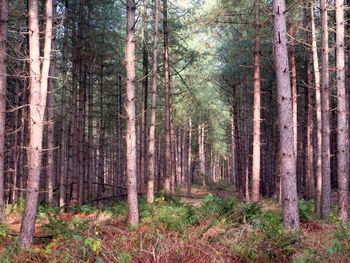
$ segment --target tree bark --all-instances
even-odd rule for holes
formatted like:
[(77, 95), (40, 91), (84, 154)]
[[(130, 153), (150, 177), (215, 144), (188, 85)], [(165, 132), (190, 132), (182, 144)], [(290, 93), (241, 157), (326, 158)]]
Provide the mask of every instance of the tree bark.
[(286, 26), (286, 9), (284, 0), (273, 0), (274, 32), (274, 53), (277, 89), (278, 101), (278, 115), (280, 135), (280, 167), (279, 172), (281, 173), (282, 185), (282, 197), (283, 219), (283, 223), (285, 227), (299, 229), (300, 225), (298, 211), (298, 204), (296, 180), (296, 167), (294, 147), (293, 130), (292, 104), (291, 97), (290, 77), (288, 57)]
[(254, 62), (254, 95), (253, 118), (253, 146), (252, 169), (252, 201), (255, 202), (260, 199), (260, 173), (261, 143), (260, 139), (261, 133), (260, 129), (261, 123), (261, 91), (260, 60), (260, 22), (259, 18), (260, 6), (260, 0), (255, 0), (255, 22), (254, 26), (255, 30), (255, 39)]
[(84, 73), (85, 54), (84, 45), (85, 47), (83, 32), (84, 34), (84, 0), (80, 0), (79, 12), (78, 35), (78, 40), (79, 42), (77, 46), (78, 50), (79, 79), (78, 110), (77, 136), (78, 142), (77, 141), (78, 150), (77, 148), (78, 156), (78, 204), (82, 205), (84, 201), (84, 177), (85, 173), (84, 168), (84, 143), (85, 127), (84, 120), (85, 96)]
[[(94, 111), (93, 104), (93, 85), (94, 81), (93, 76), (93, 59), (90, 60), (92, 60), (90, 64), (88, 69), (89, 73), (88, 98), (88, 151), (88, 194), (89, 200), (92, 200), (94, 195), (93, 182), (94, 181), (93, 176), (94, 176), (93, 169), (93, 137), (93, 109)], [(119, 175), (119, 173), (116, 174)]]
[(200, 176), (202, 183), (202, 184), (204, 187), (206, 183), (205, 180), (205, 151), (204, 142), (204, 124), (200, 124), (198, 127), (198, 146), (199, 152), (198, 150), (199, 164), (199, 170)]
[(137, 225), (139, 222), (138, 203), (137, 196), (137, 188), (136, 149), (135, 109), (135, 79), (136, 75), (135, 50), (135, 17), (136, 7), (135, 0), (127, 0), (127, 37), (125, 51), (126, 79), (126, 151), (127, 171), (128, 211), (128, 221), (129, 225)]
[(147, 30), (147, 0), (143, 0), (142, 20), (143, 22), (143, 45), (142, 49), (143, 57), (143, 71), (142, 88), (143, 100), (142, 98), (141, 121), (141, 127), (140, 150), (140, 184), (139, 182), (141, 192), (145, 192), (145, 172), (146, 168), (147, 146), (147, 123), (148, 101), (148, 76), (149, 72), (148, 65), (149, 64), (148, 59), (148, 54), (147, 41), (148, 37)]
[(60, 153), (60, 157), (59, 180), (59, 206), (64, 207), (66, 203), (66, 186), (67, 164), (67, 140), (66, 136), (67, 132), (66, 127), (67, 112), (66, 107), (67, 102), (66, 95), (67, 91), (68, 71), (68, 11), (68, 0), (65, 0), (64, 30), (63, 51), (63, 70), (62, 74), (63, 80), (61, 100), (61, 130)]
[(169, 196), (171, 193), (171, 175), (172, 171), (171, 166), (172, 166), (171, 153), (171, 91), (170, 80), (169, 55), (168, 22), (168, 11), (167, 0), (163, 0), (163, 20), (164, 42), (164, 66), (165, 88), (165, 108), (166, 114), (165, 112), (166, 117), (165, 124), (165, 154), (164, 185), (164, 189), (165, 195)]
[(294, 149), (297, 160), (298, 153), (298, 145), (297, 147), (298, 142), (297, 138), (298, 134), (297, 132), (298, 128), (297, 113), (297, 95), (298, 97), (297, 90), (297, 79), (296, 64), (295, 51), (293, 26), (291, 22), (289, 32), (290, 38), (289, 45), (290, 49), (291, 65), (291, 72), (292, 88), (292, 92), (293, 122), (294, 145)]
[(316, 208), (315, 210), (317, 214), (321, 215), (321, 207), (322, 185), (322, 159), (321, 154), (322, 144), (321, 109), (321, 95), (320, 76), (318, 56), (316, 34), (315, 22), (314, 11), (314, 3), (310, 4), (311, 24), (312, 46), (312, 52), (314, 72), (314, 78), (316, 97), (316, 131), (317, 137), (316, 160)]
[(321, 35), (322, 39), (321, 58), (321, 109), (322, 141), (321, 145), (322, 167), (322, 194), (321, 198), (322, 202), (321, 209), (321, 217), (324, 219), (328, 218), (330, 213), (331, 192), (330, 169), (330, 138), (329, 115), (329, 61), (328, 54), (329, 50), (328, 37), (328, 4), (326, 0), (320, 0), (321, 18)]
[(191, 197), (192, 178), (192, 120), (190, 116), (188, 124), (188, 148), (187, 173), (187, 193), (188, 197)]
[(345, 82), (345, 58), (344, 41), (345, 37), (344, 14), (344, 0), (335, 0), (336, 22), (336, 65), (337, 105), (338, 114), (337, 119), (337, 150), (338, 154), (337, 158), (338, 172), (339, 202), (339, 215), (344, 224), (348, 218), (348, 183), (349, 178), (348, 174), (349, 170), (349, 142), (347, 114), (347, 104)]
[[(230, 148), (231, 152), (230, 156), (231, 162), (231, 173), (230, 175), (231, 179), (231, 183), (234, 187), (235, 192), (237, 189), (236, 170), (236, 152), (235, 137), (235, 133), (234, 118), (235, 117), (231, 116), (231, 137)], [(233, 111), (232, 114), (233, 116)]]
[(21, 247), (29, 247), (33, 242), (33, 237), (35, 229), (35, 223), (39, 193), (39, 186), (41, 166), (42, 149), (44, 114), (46, 106), (48, 80), (48, 76), (50, 64), (52, 32), (52, 19), (53, 9), (52, 0), (46, 0), (46, 24), (45, 33), (44, 58), (41, 70), (40, 65), (40, 48), (39, 25), (38, 0), (29, 0), (28, 10), (29, 16), (29, 44), (30, 66), (30, 97), (29, 101), (30, 113), (30, 130), (28, 151), (29, 159), (29, 168), (26, 192), (25, 207), (22, 219), (21, 230), (19, 240)]
[(7, 38), (8, 16), (8, 0), (1, 0), (0, 19), (0, 223), (5, 219), (5, 213), (4, 209), (5, 201), (5, 193), (4, 188), (5, 170), (4, 166), (5, 154), (5, 141), (6, 119), (6, 102), (7, 80)]
[(154, 202), (154, 185), (156, 168), (155, 167), (156, 160), (155, 151), (155, 136), (157, 104), (157, 90), (158, 52), (159, 17), (159, 0), (155, 0), (154, 13), (154, 26), (153, 49), (152, 82), (152, 94), (151, 111), (151, 115), (149, 131), (148, 159), (148, 172), (147, 179), (148, 177), (147, 190), (147, 200), (150, 204)]
[[(55, 87), (56, 65), (56, 53), (53, 53), (51, 59), (50, 67), (49, 72), (48, 89), (47, 100), (47, 118), (48, 122), (47, 131), (47, 156), (46, 179), (46, 187), (45, 198), (46, 202), (51, 209), (53, 206), (54, 172), (55, 173), (54, 149), (55, 145), (54, 136), (54, 128), (55, 106)], [(52, 50), (56, 50), (56, 30), (57, 29), (53, 28), (52, 39)], [(53, 9), (52, 20), (55, 21), (56, 7), (56, 1), (54, 0), (53, 3)]]
[(307, 100), (305, 104), (305, 111), (307, 112), (306, 121), (307, 130), (306, 135), (306, 158), (305, 162), (306, 168), (306, 174), (305, 178), (306, 190), (306, 199), (310, 200), (311, 199), (315, 198), (314, 162), (314, 147), (313, 143), (314, 127), (314, 120), (313, 116), (314, 108), (314, 86), (312, 74), (312, 55), (311, 48), (312, 44), (311, 37), (311, 19), (309, 9), (310, 3), (305, 3), (305, 10), (304, 8), (306, 35), (306, 42), (309, 46), (306, 46), (306, 52), (307, 60), (306, 64), (307, 70)]

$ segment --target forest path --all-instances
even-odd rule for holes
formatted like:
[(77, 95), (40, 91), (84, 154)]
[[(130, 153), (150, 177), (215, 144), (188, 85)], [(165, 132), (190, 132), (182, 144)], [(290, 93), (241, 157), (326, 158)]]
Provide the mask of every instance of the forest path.
[(217, 196), (223, 198), (227, 198), (234, 197), (235, 195), (234, 189), (230, 187), (221, 185), (222, 184), (217, 184), (213, 185), (206, 185), (208, 186), (196, 185), (192, 186), (191, 197), (186, 197), (187, 193), (187, 187), (183, 187), (179, 189), (179, 192), (181, 196), (181, 201), (189, 204), (195, 207), (200, 207), (204, 202), (204, 198), (209, 195), (212, 195)]

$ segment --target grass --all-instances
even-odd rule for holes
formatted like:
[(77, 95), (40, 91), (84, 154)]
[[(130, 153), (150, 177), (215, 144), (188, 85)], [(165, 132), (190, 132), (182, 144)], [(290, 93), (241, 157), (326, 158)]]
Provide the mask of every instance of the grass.
[[(0, 262), (125, 262), (266, 262), (348, 262), (350, 258), (350, 224), (339, 224), (336, 215), (328, 224), (320, 222), (313, 213), (313, 203), (302, 199), (299, 204), (302, 225), (301, 232), (284, 231), (279, 204), (271, 199), (257, 203), (242, 203), (233, 198), (220, 198), (207, 192), (196, 207), (190, 204), (185, 199), (173, 198), (169, 203), (160, 197), (153, 205), (149, 205), (143, 197), (139, 204), (141, 223), (137, 228), (129, 228), (126, 223), (127, 207), (125, 201), (117, 201), (114, 205), (98, 209), (92, 206), (77, 206), (70, 213), (65, 213), (59, 208), (39, 208), (37, 235), (34, 247), (28, 251), (18, 248), (17, 237), (9, 234), (19, 230), (16, 224), (23, 204), (8, 207), (7, 211), (9, 220), (8, 224), (0, 225)], [(46, 235), (50, 238), (41, 238), (38, 234)], [(207, 189), (198, 189), (203, 194)]]

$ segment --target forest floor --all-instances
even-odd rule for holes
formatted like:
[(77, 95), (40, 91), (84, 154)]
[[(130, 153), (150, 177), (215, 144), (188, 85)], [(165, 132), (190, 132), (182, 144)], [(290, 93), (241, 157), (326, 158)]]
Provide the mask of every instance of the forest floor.
[(72, 208), (68, 213), (57, 207), (50, 209), (40, 206), (38, 210), (38, 216), (34, 247), (28, 251), (19, 248), (17, 241), (23, 204), (23, 200), (7, 207), (7, 222), (0, 226), (0, 262), (92, 262), (96, 263), (105, 262), (138, 262), (142, 263), (153, 262), (191, 262), (195, 263), (208, 262), (350, 262), (350, 224), (340, 224), (336, 214), (336, 206), (328, 222), (321, 222), (313, 213), (313, 202), (300, 200), (299, 209), (302, 222), (301, 232), (284, 231), (282, 224), (280, 204), (274, 200), (264, 200), (258, 203), (248, 203), (236, 201), (232, 190), (223, 184), (216, 184), (205, 187), (194, 186), (192, 199), (185, 197), (186, 189), (179, 188), (176, 195), (168, 202), (160, 195), (153, 206), (149, 205), (142, 197), (139, 206), (141, 222), (137, 228), (128, 228), (126, 222), (127, 207), (125, 201), (114, 200), (108, 204), (101, 204), (95, 207), (86, 205)]

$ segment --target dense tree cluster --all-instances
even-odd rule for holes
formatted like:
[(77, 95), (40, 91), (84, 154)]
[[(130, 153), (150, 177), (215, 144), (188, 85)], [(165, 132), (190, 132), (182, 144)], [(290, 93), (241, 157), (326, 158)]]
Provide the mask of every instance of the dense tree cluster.
[(283, 222), (286, 227), (299, 228), (298, 198), (316, 199), (316, 212), (325, 220), (330, 214), (332, 189), (339, 191), (339, 213), (344, 223), (348, 217), (349, 145), (348, 103), (349, 53), (347, 16), (343, 0), (308, 2), (302, 1), (266, 0), (244, 1), (239, 0), (193, 1), (78, 0), (14, 1), (1, 0), (0, 19), (0, 220), (4, 220), (4, 205), (26, 198), (20, 237), (21, 246), (32, 244), (38, 203), (43, 202), (49, 206), (70, 207), (117, 197), (127, 197), (129, 210), (128, 221), (131, 225), (139, 224), (138, 195), (147, 195), (148, 202), (153, 203), (155, 193), (163, 193), (166, 199), (175, 194), (178, 186), (185, 186), (190, 197), (192, 183), (205, 185), (224, 180), (234, 188), (239, 198), (256, 202), (265, 197), (279, 198), (283, 206)]

